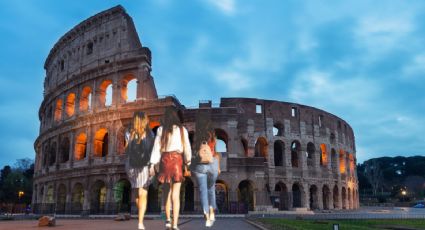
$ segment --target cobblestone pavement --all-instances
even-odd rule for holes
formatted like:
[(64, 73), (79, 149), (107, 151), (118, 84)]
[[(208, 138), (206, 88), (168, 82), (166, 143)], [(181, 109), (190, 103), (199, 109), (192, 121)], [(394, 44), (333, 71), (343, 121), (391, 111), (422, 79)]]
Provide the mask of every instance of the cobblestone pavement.
[[(58, 225), (54, 228), (46, 227), (37, 227), (38, 222), (34, 220), (8, 221), (0, 221), (0, 230), (17, 230), (38, 229), (55, 230), (53, 229), (62, 230), (84, 230), (88, 229), (111, 230), (137, 230), (137, 220), (133, 219), (129, 221), (100, 220), (80, 219), (57, 219), (56, 224)], [(251, 230), (258, 229), (248, 223), (243, 219), (238, 218), (236, 219), (231, 218), (217, 219), (217, 220), (212, 228), (205, 228), (205, 222), (201, 219), (198, 218), (194, 219), (181, 219), (178, 227), (182, 230), (195, 230), (202, 229), (221, 230), (225, 229), (238, 230), (238, 229)], [(156, 230), (165, 229), (164, 222), (161, 220), (145, 220), (145, 228), (148, 230)]]

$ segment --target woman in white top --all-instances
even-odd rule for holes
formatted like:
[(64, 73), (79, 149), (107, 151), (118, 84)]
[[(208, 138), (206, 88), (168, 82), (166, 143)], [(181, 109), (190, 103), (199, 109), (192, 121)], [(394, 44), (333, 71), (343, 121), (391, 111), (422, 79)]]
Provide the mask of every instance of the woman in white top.
[[(166, 228), (170, 228), (172, 223), (172, 229), (178, 229), (178, 222), (180, 207), (180, 193), (181, 183), (184, 179), (183, 174), (183, 163), (188, 166), (190, 165), (191, 156), (192, 154), (187, 130), (183, 126), (176, 109), (170, 107), (166, 109), (162, 123), (162, 125), (158, 128), (154, 143), (150, 160), (151, 167), (160, 162), (160, 168), (157, 178), (160, 183), (166, 183), (170, 185), (170, 189), (168, 191), (165, 209), (166, 219)], [(173, 209), (173, 219), (171, 224), (171, 206), (171, 202)]]

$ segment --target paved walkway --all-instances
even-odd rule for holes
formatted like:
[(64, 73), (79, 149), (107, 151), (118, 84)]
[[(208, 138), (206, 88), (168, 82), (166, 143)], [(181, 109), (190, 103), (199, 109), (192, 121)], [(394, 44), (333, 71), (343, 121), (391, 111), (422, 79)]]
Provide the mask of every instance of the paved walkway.
[[(52, 229), (63, 230), (86, 230), (90, 229), (111, 230), (126, 230), (137, 229), (137, 220), (133, 219), (129, 221), (98, 220), (84, 219), (58, 219), (56, 222), (57, 226), (53, 228), (47, 227), (37, 227), (38, 222), (34, 220), (8, 221), (0, 221), (0, 230), (16, 230), (39, 229), (44, 229), (48, 230)], [(180, 219), (179, 229), (184, 230), (200, 229), (219, 230), (229, 229), (234, 230), (240, 229), (249, 230), (253, 230), (258, 229), (249, 224), (243, 219), (233, 219), (228, 218), (222, 219), (217, 219), (217, 220), (212, 228), (205, 228), (205, 222), (201, 219), (198, 218), (194, 219)], [(148, 230), (156, 230), (165, 229), (164, 222), (161, 220), (145, 220), (145, 228)]]

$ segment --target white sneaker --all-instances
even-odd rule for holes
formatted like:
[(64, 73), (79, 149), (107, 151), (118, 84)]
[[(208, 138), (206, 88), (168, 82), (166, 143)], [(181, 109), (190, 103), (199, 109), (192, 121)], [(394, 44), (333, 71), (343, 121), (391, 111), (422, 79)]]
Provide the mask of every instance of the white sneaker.
[(166, 220), (166, 222), (165, 226), (167, 229), (171, 229), (172, 225), (171, 224), (171, 220)]
[(141, 230), (145, 230), (144, 224), (143, 223), (139, 223), (138, 225), (138, 229)]
[(211, 227), (212, 225), (212, 224), (211, 220), (206, 220), (205, 227)]

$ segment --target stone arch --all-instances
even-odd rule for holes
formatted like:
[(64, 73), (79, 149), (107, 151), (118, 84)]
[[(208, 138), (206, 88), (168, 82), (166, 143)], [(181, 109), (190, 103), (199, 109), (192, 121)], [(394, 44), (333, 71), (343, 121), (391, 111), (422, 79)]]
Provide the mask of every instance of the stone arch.
[(76, 137), (76, 141), (74, 155), (74, 159), (78, 161), (79, 160), (81, 160), (85, 158), (87, 154), (86, 155), (87, 149), (87, 136), (85, 133), (81, 133)]
[(311, 142), (310, 141), (307, 145), (307, 158), (306, 156), (307, 160), (307, 166), (311, 167), (315, 165), (314, 162), (315, 164), (316, 154), (316, 149), (315, 145)]
[(83, 210), (84, 196), (84, 188), (82, 184), (80, 183), (76, 183), (73, 188), (72, 191), (72, 195), (71, 200), (72, 206), (71, 204), (72, 213), (78, 213), (82, 211)]
[(113, 98), (112, 94), (113, 94), (112, 84), (112, 80), (105, 80), (100, 84), (98, 94), (98, 101), (100, 106), (105, 107), (109, 106), (112, 104)]
[(56, 206), (56, 213), (60, 214), (64, 214), (65, 213), (66, 201), (66, 193), (67, 195), (66, 187), (64, 184), (60, 184), (57, 189)]
[(335, 149), (333, 147), (331, 150), (331, 162), (332, 160), (331, 164), (333, 173), (335, 173), (335, 175), (338, 171), (338, 165), (337, 167), (338, 161), (338, 157)]
[(320, 165), (323, 166), (327, 166), (328, 162), (328, 156), (327, 152), (326, 145), (322, 143), (323, 144), (320, 144), (321, 153), (320, 158)]
[(339, 190), (337, 185), (334, 185), (333, 192), (333, 207), (334, 209), (338, 209), (340, 208), (339, 201)]
[(309, 205), (311, 210), (315, 210), (319, 209), (319, 204), (318, 195), (319, 197), (318, 191), (319, 193), (317, 186), (315, 185), (311, 185), (309, 191)]
[(216, 199), (217, 208), (219, 211), (219, 213), (225, 213), (228, 211), (229, 203), (228, 192), (228, 188), (229, 188), (226, 182), (222, 180), (217, 180), (215, 185)]
[(216, 147), (216, 151), (219, 152), (223, 153), (223, 152), (227, 153), (229, 151), (228, 146), (228, 135), (226, 131), (222, 129), (218, 128), (215, 129), (215, 133), (217, 140)]
[(124, 76), (121, 81), (121, 100), (125, 103), (136, 101), (137, 97), (138, 80), (137, 79), (134, 75), (130, 74), (125, 76)]
[(130, 182), (126, 179), (122, 179), (115, 183), (115, 184), (113, 188), (114, 200), (116, 204), (117, 210), (119, 212), (130, 212), (131, 206), (131, 186)]
[(346, 166), (345, 161), (346, 163), (345, 155), (345, 151), (341, 149), (340, 148), (339, 155), (339, 172), (342, 174), (346, 172)]
[(284, 126), (282, 122), (276, 122), (273, 126), (273, 136), (283, 136), (284, 134)]
[(254, 188), (254, 184), (252, 181), (248, 180), (244, 180), (240, 182), (238, 186), (238, 199), (239, 203), (243, 205), (243, 211), (245, 212), (249, 211), (253, 211), (255, 206), (255, 199)]
[(243, 137), (241, 137), (241, 143), (243, 151), (245, 157), (248, 157), (248, 141)]
[(68, 161), (69, 159), (70, 145), (70, 141), (68, 137), (63, 137), (62, 142), (61, 140), (60, 151), (60, 163), (64, 163)]
[(62, 99), (58, 99), (56, 102), (55, 110), (54, 115), (54, 120), (57, 122), (61, 120), (62, 118), (63, 103)]
[(342, 187), (341, 192), (341, 199), (342, 209), (347, 209), (346, 195), (346, 191), (345, 187)]
[(45, 203), (51, 204), (55, 203), (55, 199), (54, 194), (55, 193), (53, 185), (48, 185), (47, 190), (46, 196)]
[(268, 157), (268, 144), (266, 138), (262, 137), (258, 137), (258, 138), (255, 144), (255, 157), (264, 157), (266, 161)]
[(193, 212), (194, 210), (194, 195), (195, 191), (194, 188), (194, 184), (190, 177), (185, 177), (185, 179), (181, 186), (180, 197), (181, 206), (180, 204), (181, 211), (188, 212)]
[(75, 93), (69, 93), (67, 97), (66, 98), (65, 108), (65, 112), (67, 116), (68, 117), (72, 117), (75, 113), (75, 103), (76, 97)]
[(292, 206), (293, 208), (297, 208), (304, 207), (305, 205), (305, 199), (304, 192), (303, 188), (301, 184), (297, 182), (295, 182), (292, 186)]
[(96, 131), (94, 139), (94, 156), (97, 157), (105, 157), (107, 154), (108, 156), (109, 137), (108, 132), (106, 128), (101, 128)]
[(101, 180), (97, 180), (92, 186), (90, 192), (90, 199), (91, 197), (90, 206), (90, 213), (93, 214), (103, 213), (105, 211), (106, 195), (106, 186), (105, 182)]
[(347, 209), (352, 209), (352, 197), (351, 190), (349, 187), (347, 190), (347, 200), (348, 202)]
[(291, 163), (292, 167), (296, 167), (296, 168), (300, 167), (300, 161), (301, 145), (299, 141), (296, 140), (291, 143)]
[(52, 142), (49, 149), (49, 166), (53, 166), (56, 162), (56, 142)]
[(331, 193), (329, 187), (327, 185), (323, 185), (322, 192), (323, 209), (326, 210), (327, 210), (331, 209), (330, 204), (330, 199)]
[(92, 89), (88, 86), (84, 86), (86, 87), (83, 87), (80, 97), (79, 110), (81, 112), (85, 112), (91, 109), (92, 105)]
[(284, 166), (285, 156), (284, 154), (285, 146), (284, 142), (280, 140), (278, 140), (274, 142), (274, 165), (277, 166)]
[(287, 186), (282, 182), (278, 182), (275, 186), (274, 192), (278, 192), (278, 202), (275, 202), (275, 208), (277, 208), (280, 210), (289, 210), (289, 199)]
[(118, 129), (117, 134), (116, 151), (118, 155), (122, 155), (125, 154), (125, 147), (127, 144), (127, 137), (125, 136), (129, 135), (128, 130), (125, 126), (123, 126)]

